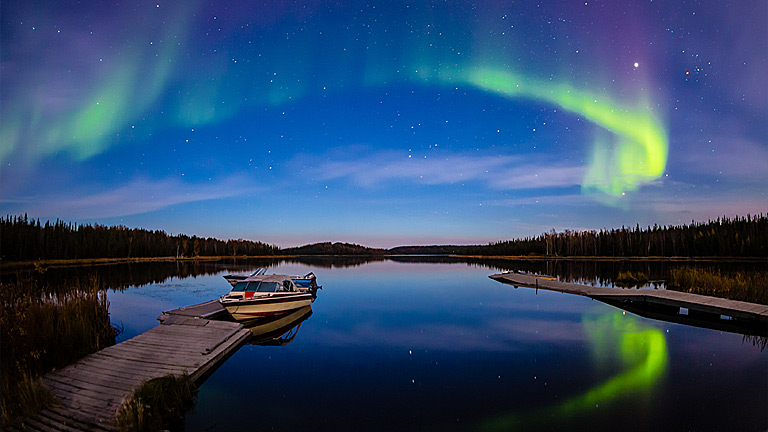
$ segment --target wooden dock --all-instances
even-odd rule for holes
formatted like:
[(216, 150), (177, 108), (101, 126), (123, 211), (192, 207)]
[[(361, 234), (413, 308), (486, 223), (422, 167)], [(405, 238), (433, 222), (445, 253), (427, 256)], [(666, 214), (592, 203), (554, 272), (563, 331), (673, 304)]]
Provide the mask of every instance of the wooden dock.
[(648, 317), (704, 327), (749, 334), (764, 335), (768, 330), (768, 305), (764, 305), (676, 291), (670, 290), (596, 287), (558, 281), (555, 278), (530, 274), (509, 272), (507, 273), (491, 275), (490, 278), (506, 284), (586, 296)]
[(170, 374), (180, 376), (186, 372), (196, 384), (244, 343), (252, 333), (239, 323), (209, 319), (225, 311), (216, 300), (200, 304), (165, 312), (158, 318), (161, 324), (138, 336), (85, 357), (74, 364), (46, 374), (42, 380), (50, 389), (57, 402), (9, 430), (52, 431), (114, 431), (116, 415), (121, 406), (143, 382)]

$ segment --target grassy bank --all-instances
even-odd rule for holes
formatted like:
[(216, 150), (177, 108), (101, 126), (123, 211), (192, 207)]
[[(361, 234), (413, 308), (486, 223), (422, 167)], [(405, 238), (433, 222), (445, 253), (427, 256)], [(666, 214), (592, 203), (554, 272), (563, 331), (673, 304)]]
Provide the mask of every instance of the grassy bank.
[(645, 273), (641, 272), (634, 272), (628, 271), (626, 272), (619, 272), (618, 278), (616, 280), (616, 285), (618, 286), (627, 288), (632, 287), (636, 287), (647, 284), (649, 281), (648, 277)]
[(86, 279), (64, 291), (51, 292), (39, 284), (35, 276), (29, 276), (12, 283), (0, 283), (0, 342), (2, 349), (0, 364), (2, 425), (6, 425), (18, 418), (32, 413), (50, 401), (50, 397), (39, 383), (39, 377), (52, 369), (70, 364), (82, 357), (115, 343), (117, 332), (109, 321), (108, 304), (106, 296), (95, 279)]
[(768, 272), (740, 273), (727, 274), (720, 271), (689, 267), (683, 267), (670, 270), (667, 286), (670, 289), (692, 293), (719, 297), (762, 304), (768, 304)]
[(187, 410), (193, 406), (197, 388), (187, 374), (178, 377), (170, 375), (150, 380), (142, 384), (123, 405), (118, 412), (117, 421), (118, 431), (154, 431), (172, 429), (177, 429), (182, 421)]

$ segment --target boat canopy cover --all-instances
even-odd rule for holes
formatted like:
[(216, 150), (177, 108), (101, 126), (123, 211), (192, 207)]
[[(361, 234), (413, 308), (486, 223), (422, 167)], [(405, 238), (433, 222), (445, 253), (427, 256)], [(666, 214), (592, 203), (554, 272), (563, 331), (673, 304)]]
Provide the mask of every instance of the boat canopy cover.
[(292, 280), (292, 276), (286, 275), (280, 275), (274, 274), (276, 275), (256, 275), (248, 277), (243, 281), (252, 281), (273, 282), (277, 282), (281, 283), (286, 280)]
[(284, 287), (286, 291), (294, 291), (295, 289), (291, 276), (285, 275), (255, 275), (237, 282), (232, 291), (246, 291), (273, 292), (279, 291), (280, 287)]
[(294, 279), (294, 282), (298, 287), (303, 288), (311, 288), (313, 280), (309, 279)]

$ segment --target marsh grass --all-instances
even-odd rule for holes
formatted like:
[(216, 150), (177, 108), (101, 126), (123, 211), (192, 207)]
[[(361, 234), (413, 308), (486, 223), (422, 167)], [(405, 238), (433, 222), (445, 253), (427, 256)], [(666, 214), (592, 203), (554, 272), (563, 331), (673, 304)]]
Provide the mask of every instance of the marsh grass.
[(754, 346), (759, 348), (761, 352), (765, 350), (768, 345), (768, 337), (763, 336), (749, 335), (743, 335), (743, 343), (750, 343)]
[(691, 267), (681, 267), (671, 269), (667, 282), (667, 287), (674, 290), (763, 304), (768, 304), (768, 272), (764, 271), (724, 273), (719, 270), (713, 270)]
[(620, 272), (615, 282), (616, 285), (622, 287), (636, 287), (647, 284), (649, 281), (648, 276), (643, 272), (636, 272), (628, 271), (626, 272)]
[(178, 376), (169, 375), (144, 382), (122, 406), (118, 412), (117, 421), (118, 431), (154, 431), (166, 429), (175, 429), (179, 427), (187, 410), (193, 406), (196, 393), (196, 387), (188, 375)]
[(51, 397), (38, 378), (52, 369), (70, 364), (82, 357), (116, 343), (117, 330), (110, 324), (106, 293), (100, 289), (98, 281), (92, 278), (81, 281), (65, 291), (49, 292), (33, 275), (17, 279), (14, 283), (0, 283), (0, 344), (2, 351), (0, 357), (0, 374), (2, 395), (0, 402), (3, 426), (34, 412), (51, 401)]

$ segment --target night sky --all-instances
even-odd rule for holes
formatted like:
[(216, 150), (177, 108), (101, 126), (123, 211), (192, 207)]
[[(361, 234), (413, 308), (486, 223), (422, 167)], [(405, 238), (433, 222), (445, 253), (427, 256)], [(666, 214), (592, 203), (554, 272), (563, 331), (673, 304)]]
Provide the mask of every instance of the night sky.
[(480, 243), (562, 230), (674, 224), (768, 211), (768, 4), (765, 0), (711, 1), (515, 1), (464, 2), (186, 1), (2, 1), (0, 107), (0, 213), (87, 223), (114, 224), (223, 238), (245, 238), (289, 246), (319, 241), (345, 241), (385, 247), (407, 244)]

